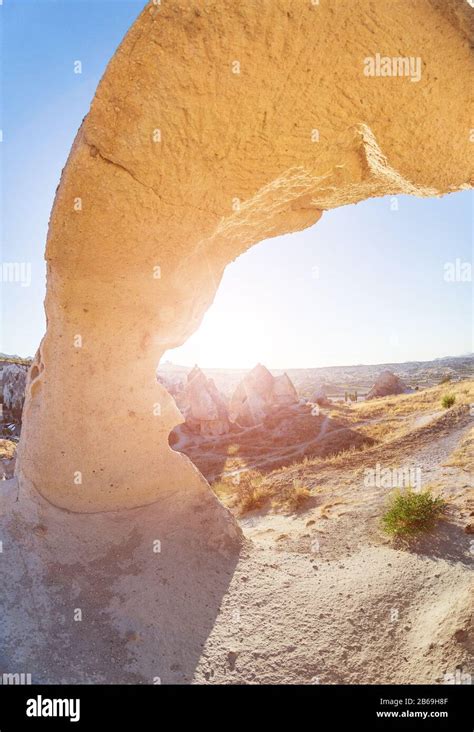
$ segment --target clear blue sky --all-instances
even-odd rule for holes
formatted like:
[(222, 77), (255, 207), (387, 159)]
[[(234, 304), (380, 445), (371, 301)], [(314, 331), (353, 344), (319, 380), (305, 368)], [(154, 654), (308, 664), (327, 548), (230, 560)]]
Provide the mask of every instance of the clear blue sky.
[[(469, 352), (472, 348), (472, 283), (444, 281), (445, 263), (472, 261), (472, 192), (462, 192), (440, 199), (399, 198), (399, 211), (391, 211), (389, 199), (378, 199), (328, 212), (309, 230), (261, 243), (228, 267), (219, 291), (198, 332), (184, 346), (164, 356), (178, 363), (209, 366), (248, 367), (259, 361), (276, 368), (430, 359), (435, 357)], [(45, 283), (44, 248), (48, 219), (57, 184), (71, 144), (111, 55), (143, 6), (142, 0), (5, 0), (0, 10), (3, 29), (2, 72), (3, 99), (2, 104), (2, 262), (31, 262), (31, 287), (10, 283), (2, 284), (1, 351), (32, 356), (44, 331), (43, 299)], [(83, 74), (73, 74), (75, 60), (82, 61)]]

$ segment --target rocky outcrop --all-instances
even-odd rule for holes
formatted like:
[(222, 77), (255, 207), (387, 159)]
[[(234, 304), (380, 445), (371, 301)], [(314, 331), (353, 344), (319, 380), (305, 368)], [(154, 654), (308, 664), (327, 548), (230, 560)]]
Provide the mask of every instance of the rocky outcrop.
[(4, 419), (10, 419), (16, 422), (20, 422), (25, 398), (26, 383), (28, 370), (29, 366), (22, 364), (13, 363), (4, 365), (1, 371), (1, 376), (3, 411), (3, 415)]
[(315, 386), (311, 399), (313, 400), (311, 401), (320, 405), (329, 404), (328, 391), (328, 387), (325, 383), (321, 382)]
[(178, 395), (177, 404), (181, 407), (185, 417), (186, 423), (191, 430), (205, 436), (217, 436), (227, 433), (230, 428), (227, 407), (223, 398), (217, 389), (213, 380), (208, 378), (196, 365), (188, 375), (185, 389)]
[(157, 373), (157, 381), (167, 389), (168, 393), (175, 397), (181, 393), (184, 389), (184, 385), (183, 381), (179, 378), (168, 375)]
[(384, 370), (377, 378), (373, 386), (368, 393), (366, 399), (370, 399), (407, 393), (411, 393), (412, 389), (406, 386), (403, 381), (392, 372), (388, 370)]
[(271, 400), (274, 378), (270, 372), (263, 365), (259, 364), (244, 377), (235, 390), (231, 398), (229, 406), (229, 411), (230, 419), (243, 427), (256, 425), (262, 423), (268, 412), (268, 406)]
[(296, 403), (298, 400), (298, 395), (296, 389), (288, 375), (285, 373), (274, 378), (272, 394), (272, 400), (275, 405), (280, 405), (284, 406)]
[(265, 366), (259, 364), (245, 376), (237, 387), (230, 401), (229, 410), (230, 419), (243, 427), (255, 426), (262, 423), (269, 414), (276, 408), (297, 403), (298, 396), (294, 386), (286, 373), (275, 378)]

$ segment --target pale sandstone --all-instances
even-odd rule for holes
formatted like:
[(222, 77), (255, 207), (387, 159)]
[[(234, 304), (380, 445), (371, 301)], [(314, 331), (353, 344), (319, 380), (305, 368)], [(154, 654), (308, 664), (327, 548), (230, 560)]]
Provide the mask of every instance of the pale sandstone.
[[(319, 219), (322, 210), (387, 194), (437, 195), (466, 188), (471, 182), (469, 77), (473, 67), (467, 35), (469, 6), (461, 1), (442, 4), (425, 0), (377, 3), (368, 0), (296, 4), (292, 1), (212, 0), (198, 6), (176, 1), (146, 6), (112, 59), (74, 143), (56, 195), (47, 242), (48, 282), (46, 301), (48, 329), (37, 355), (38, 375), (30, 382), (20, 454), (20, 479), (29, 479), (50, 502), (75, 511), (99, 511), (142, 505), (159, 499), (165, 485), (177, 491), (201, 484), (193, 468), (167, 445), (169, 432), (182, 419), (171, 397), (153, 376), (161, 353), (184, 342), (197, 327), (212, 301), (227, 263), (261, 239), (309, 227)], [(423, 61), (421, 82), (413, 83), (407, 78), (369, 78), (363, 75), (363, 58), (376, 53), (418, 55)], [(128, 435), (133, 433), (141, 446), (141, 481), (131, 489), (137, 471), (128, 454)], [(73, 479), (78, 470), (83, 475), (80, 491)], [(317, 129), (320, 142), (311, 141)]]
[[(235, 611), (241, 612), (252, 658), (263, 648), (261, 661), (245, 681), (309, 681), (327, 654), (319, 635), (332, 646), (338, 671), (346, 667), (347, 613), (334, 621), (334, 582), (330, 573), (325, 594), (314, 577), (289, 600), (286, 580), (297, 576), (291, 564), (282, 568), (282, 587), (277, 593), (266, 553), (244, 554), (237, 566), (240, 531), (191, 462), (168, 446), (168, 433), (182, 418), (171, 397), (154, 377), (161, 353), (182, 343), (199, 325), (214, 296), (226, 264), (259, 240), (312, 225), (325, 209), (387, 194), (436, 195), (468, 187), (471, 181), (469, 83), (472, 66), (467, 2), (425, 0), (297, 3), (292, 0), (218, 0), (193, 4), (171, 0), (158, 6), (147, 5), (112, 60), (74, 144), (56, 195), (48, 237), (47, 331), (31, 371), (20, 456), (20, 491), (11, 480), (1, 493), (3, 621), (0, 627), (3, 670), (33, 669), (35, 682), (182, 682), (230, 679), (222, 661), (236, 632)], [(362, 75), (363, 58), (379, 52), (389, 55), (418, 54), (424, 61), (420, 83), (403, 78), (367, 78)], [(394, 562), (391, 553), (372, 564), (358, 555), (348, 570), (350, 593), (359, 598), (361, 578), (373, 577), (374, 599), (362, 608), (369, 619), (379, 613), (380, 574)], [(350, 682), (380, 682), (380, 658), (385, 656), (385, 645), (366, 652), (365, 643)], [(406, 646), (397, 646), (386, 675), (390, 681), (432, 681), (422, 648), (417, 674), (398, 668)], [(331, 617), (330, 633), (321, 633), (320, 603), (311, 615), (316, 593)], [(399, 573), (400, 595), (415, 572), (404, 564)], [(302, 649), (301, 674), (288, 651), (289, 642)], [(250, 599), (235, 565), (254, 581)], [(72, 622), (76, 607), (82, 608), (85, 623)], [(393, 607), (393, 578), (387, 578), (388, 601)], [(464, 587), (460, 570), (452, 586)], [(235, 60), (240, 61), (241, 74), (231, 73)], [(248, 613), (249, 599), (262, 609)], [(154, 130), (160, 128), (161, 142), (153, 143)], [(311, 142), (314, 129), (319, 131), (319, 142)], [(255, 638), (255, 627), (269, 631)], [(347, 680), (330, 674), (322, 680)]]
[(275, 405), (286, 405), (295, 404), (298, 400), (298, 394), (292, 382), (286, 372), (281, 375), (274, 378), (272, 400)]
[(216, 436), (227, 433), (230, 427), (227, 407), (222, 396), (217, 389), (213, 380), (208, 378), (196, 365), (187, 376), (187, 382), (182, 393), (179, 397), (178, 406), (182, 403), (186, 424), (194, 431), (207, 436)]

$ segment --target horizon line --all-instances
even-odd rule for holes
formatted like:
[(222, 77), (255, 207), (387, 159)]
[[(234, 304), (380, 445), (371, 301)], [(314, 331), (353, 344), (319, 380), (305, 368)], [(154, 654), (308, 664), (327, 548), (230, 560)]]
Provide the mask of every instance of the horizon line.
[[(324, 366), (292, 366), (282, 367), (266, 366), (269, 370), (280, 371), (309, 370), (339, 368), (370, 367), (378, 367), (392, 365), (401, 365), (413, 363), (425, 364), (443, 360), (465, 358), (474, 358), (474, 351), (463, 353), (456, 355), (449, 355), (441, 356), (430, 359), (418, 359), (399, 361), (388, 361), (376, 363), (371, 363), (335, 364)], [(196, 362), (192, 364), (178, 364), (168, 359), (158, 364), (157, 369), (168, 364), (177, 368), (191, 369), (197, 366), (202, 369), (208, 370), (237, 371), (251, 370), (261, 361), (257, 361), (253, 366), (201, 366)]]

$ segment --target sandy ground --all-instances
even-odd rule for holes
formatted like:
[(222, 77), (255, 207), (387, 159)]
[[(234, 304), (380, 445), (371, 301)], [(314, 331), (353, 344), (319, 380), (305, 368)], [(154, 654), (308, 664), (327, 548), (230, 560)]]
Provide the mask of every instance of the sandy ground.
[[(0, 566), (2, 624), (0, 628), (0, 671), (33, 673), (33, 683), (240, 683), (369, 684), (392, 683), (468, 683), (473, 673), (472, 567), (474, 539), (465, 529), (473, 521), (472, 478), (464, 467), (444, 465), (473, 425), (467, 405), (440, 412), (438, 408), (410, 415), (410, 428), (397, 437), (334, 462), (300, 462), (272, 473), (272, 479), (284, 483), (298, 478), (311, 488), (311, 497), (300, 511), (289, 514), (268, 510), (251, 513), (238, 520), (244, 535), (239, 539), (232, 523), (204, 483), (200, 494), (164, 495), (161, 502), (127, 511), (87, 515), (64, 512), (39, 499), (33, 488), (19, 490), (14, 480), (2, 481), (0, 528), (3, 544)], [(449, 500), (449, 510), (434, 532), (410, 546), (392, 543), (380, 530), (380, 519), (388, 489), (366, 486), (364, 471), (379, 461), (385, 465), (416, 465), (421, 471), (423, 483)], [(81, 622), (76, 622), (77, 609), (81, 609)], [(153, 549), (159, 539), (159, 554)]]
[[(447, 683), (452, 675), (473, 674), (472, 563), (474, 556), (474, 540), (464, 529), (474, 508), (469, 477), (462, 469), (442, 466), (472, 424), (466, 411), (451, 415), (436, 411), (414, 419), (414, 429), (407, 437), (377, 451), (353, 457), (357, 466), (313, 470), (317, 487), (308, 509), (292, 516), (260, 512), (240, 520), (249, 543), (240, 561), (195, 674), (196, 681), (235, 683)], [(377, 461), (415, 465), (421, 469), (423, 485), (444, 486), (440, 492), (451, 501), (447, 516), (434, 533), (410, 547), (395, 545), (380, 532), (379, 520), (387, 489), (365, 487), (361, 469)], [(309, 466), (303, 470), (306, 481), (310, 480)]]

